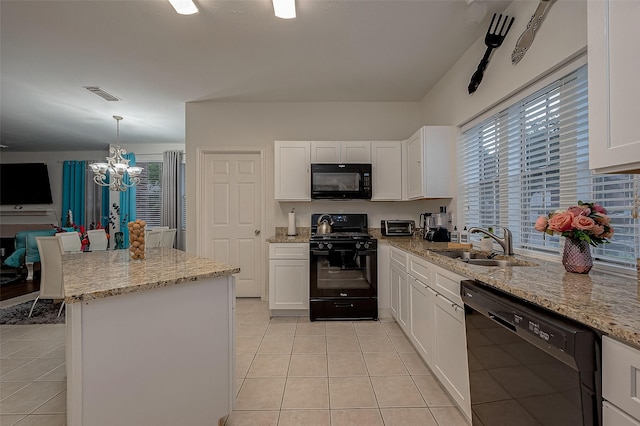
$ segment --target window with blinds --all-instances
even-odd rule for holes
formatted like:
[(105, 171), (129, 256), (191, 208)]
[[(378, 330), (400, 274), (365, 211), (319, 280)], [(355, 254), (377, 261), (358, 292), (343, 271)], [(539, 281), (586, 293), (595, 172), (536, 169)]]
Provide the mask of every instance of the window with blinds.
[(637, 175), (594, 175), (588, 168), (588, 120), (587, 67), (583, 66), (565, 77), (521, 100), (464, 132), (458, 146), (459, 194), (465, 225), (470, 226), (490, 227), (505, 226), (511, 229), (514, 239), (514, 248), (545, 253), (558, 253), (560, 249), (560, 237), (546, 235), (535, 230), (534, 225), (538, 216), (577, 204), (578, 200), (599, 203), (605, 207), (612, 219), (615, 234), (610, 244), (604, 244), (592, 249), (594, 259), (627, 267), (633, 267), (640, 252), (639, 232), (631, 213), (640, 183)]
[(141, 180), (136, 189), (136, 215), (138, 219), (145, 220), (147, 228), (157, 227), (161, 225), (162, 191), (162, 162), (143, 162), (137, 161), (135, 165), (145, 168), (140, 176)]

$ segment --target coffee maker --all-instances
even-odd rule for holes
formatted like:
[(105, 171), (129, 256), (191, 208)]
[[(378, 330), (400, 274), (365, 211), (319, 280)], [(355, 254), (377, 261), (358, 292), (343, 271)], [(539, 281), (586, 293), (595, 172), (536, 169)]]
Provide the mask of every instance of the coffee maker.
[(424, 239), (433, 242), (450, 242), (450, 233), (447, 227), (449, 221), (448, 218), (449, 216), (442, 207), (440, 213), (436, 213), (434, 214), (426, 212), (420, 215), (420, 222), (423, 232), (422, 234)]

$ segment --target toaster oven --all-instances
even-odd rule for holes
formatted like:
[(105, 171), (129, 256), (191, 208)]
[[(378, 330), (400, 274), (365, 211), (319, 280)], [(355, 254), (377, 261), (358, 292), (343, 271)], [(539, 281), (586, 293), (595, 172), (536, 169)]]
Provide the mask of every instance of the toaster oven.
[(412, 220), (381, 220), (381, 229), (382, 235), (387, 236), (412, 236), (415, 229), (415, 222)]

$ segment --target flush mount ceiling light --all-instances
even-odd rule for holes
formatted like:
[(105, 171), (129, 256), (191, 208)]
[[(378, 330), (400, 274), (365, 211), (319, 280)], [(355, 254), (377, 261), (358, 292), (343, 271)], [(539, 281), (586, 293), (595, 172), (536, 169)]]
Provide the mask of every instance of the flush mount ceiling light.
[(108, 92), (102, 88), (98, 86), (84, 86), (82, 87), (108, 101), (118, 101), (121, 99), (116, 96)]
[[(110, 190), (123, 192), (132, 187), (140, 183), (140, 175), (143, 169), (140, 167), (129, 167), (129, 161), (122, 156), (128, 152), (119, 146), (119, 122), (124, 118), (120, 116), (113, 116), (117, 123), (116, 146), (110, 148), (111, 157), (106, 157), (107, 163), (94, 163), (89, 165), (94, 173), (94, 182), (101, 186), (108, 186)], [(123, 179), (127, 176), (130, 178), (128, 183)]]
[(199, 11), (196, 6), (192, 0), (168, 0), (178, 14), (187, 15), (195, 14)]
[(273, 4), (275, 15), (280, 18), (287, 19), (291, 19), (296, 17), (295, 0), (273, 0)]

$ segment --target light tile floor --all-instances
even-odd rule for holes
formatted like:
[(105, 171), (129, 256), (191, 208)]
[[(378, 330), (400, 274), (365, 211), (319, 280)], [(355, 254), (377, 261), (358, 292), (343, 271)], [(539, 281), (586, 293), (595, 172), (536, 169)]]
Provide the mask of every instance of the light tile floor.
[[(349, 425), (455, 426), (467, 424), (460, 412), (420, 358), (395, 322), (311, 322), (305, 317), (269, 317), (268, 304), (257, 299), (238, 299), (236, 318), (236, 355), (235, 382), (237, 391), (235, 410), (227, 419), (226, 426), (256, 425), (292, 426)], [(36, 426), (66, 425), (66, 375), (64, 363), (64, 325), (0, 325), (0, 425)]]

